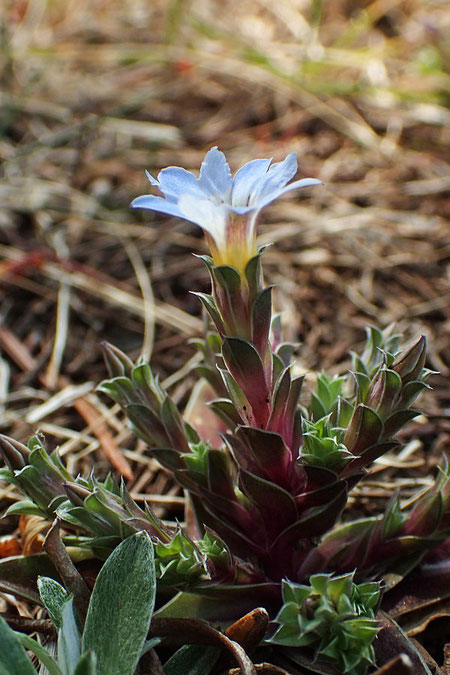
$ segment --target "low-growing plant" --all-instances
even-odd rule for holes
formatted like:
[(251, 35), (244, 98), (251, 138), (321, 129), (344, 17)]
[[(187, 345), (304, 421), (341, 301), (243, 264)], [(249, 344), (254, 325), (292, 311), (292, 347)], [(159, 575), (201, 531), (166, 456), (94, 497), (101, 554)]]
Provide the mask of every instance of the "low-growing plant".
[[(171, 527), (157, 518), (148, 505), (139, 508), (123, 484), (118, 485), (113, 478), (72, 477), (55, 452), (48, 454), (39, 435), (26, 446), (2, 436), (1, 447), (7, 466), (0, 476), (18, 487), (28, 499), (13, 504), (8, 513), (34, 514), (52, 520), (57, 517), (66, 532), (64, 543), (104, 561), (91, 599), (82, 637), (69, 666), (55, 666), (55, 672), (119, 673), (101, 660), (115, 652), (101, 621), (111, 625), (105, 606), (128, 581), (107, 585), (128, 542), (153, 542), (154, 560), (147, 562), (156, 575), (157, 611), (153, 614), (150, 636), (157, 625), (166, 651), (179, 628), (186, 645), (199, 642), (209, 647), (182, 647), (157, 669), (138, 672), (194, 673), (227, 672), (231, 666), (220, 651), (230, 649), (242, 672), (322, 673), (360, 675), (402, 657), (403, 672), (431, 673), (414, 645), (382, 609), (383, 596), (418, 566), (426, 553), (446, 541), (450, 528), (450, 469), (445, 461), (434, 484), (404, 507), (395, 493), (383, 514), (350, 521), (346, 514), (350, 491), (364, 478), (372, 462), (400, 446), (395, 434), (419, 413), (412, 405), (427, 384), (425, 337), (420, 337), (405, 350), (393, 328), (368, 328), (364, 352), (353, 355), (351, 372), (344, 377), (318, 373), (314, 392), (302, 396), (303, 377), (295, 375), (294, 346), (283, 341), (279, 317), (272, 314), (271, 287), (264, 284), (262, 269), (263, 249), (256, 244), (256, 221), (262, 209), (287, 191), (319, 184), (314, 178), (290, 182), (298, 169), (294, 152), (277, 165), (262, 159), (249, 162), (232, 177), (224, 155), (214, 147), (206, 156), (198, 178), (181, 168), (171, 166), (149, 181), (164, 195), (138, 197), (132, 205), (191, 220), (203, 229), (212, 255), (201, 257), (211, 277), (211, 293), (196, 293), (210, 320), (205, 336), (193, 341), (203, 358), (197, 368), (202, 394), (217, 417), (216, 426), (202, 425), (202, 435), (186, 420), (145, 361), (135, 363), (113, 345), (103, 345), (109, 376), (98, 388), (121, 406), (135, 434), (146, 442), (149, 451), (187, 492), (195, 517), (194, 528)], [(121, 672), (133, 672), (143, 648), (152, 612), (150, 598), (139, 639)], [(64, 633), (66, 620), (75, 626), (71, 603), (61, 588), (58, 631)], [(41, 599), (52, 616), (49, 588), (57, 582), (40, 581)], [(273, 663), (253, 665), (241, 647)], [(217, 634), (198, 618), (229, 629)], [(0, 564), (0, 586), (11, 572)], [(92, 670), (80, 670), (80, 654)], [(115, 609), (129, 619), (123, 605)]]

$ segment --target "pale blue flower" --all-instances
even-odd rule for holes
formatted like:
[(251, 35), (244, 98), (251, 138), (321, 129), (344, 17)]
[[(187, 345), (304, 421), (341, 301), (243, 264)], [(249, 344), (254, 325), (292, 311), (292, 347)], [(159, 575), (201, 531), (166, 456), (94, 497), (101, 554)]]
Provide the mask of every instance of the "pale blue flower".
[(242, 271), (249, 259), (256, 254), (256, 221), (262, 209), (282, 195), (296, 189), (322, 184), (319, 180), (311, 178), (298, 180), (288, 184), (298, 171), (296, 153), (291, 153), (281, 162), (273, 164), (271, 159), (258, 159), (250, 161), (237, 171), (233, 178), (224, 154), (215, 146), (205, 156), (198, 179), (191, 173), (180, 167), (169, 167), (162, 170), (156, 180), (146, 171), (149, 182), (165, 196), (145, 195), (137, 198), (131, 203), (134, 208), (145, 208), (185, 219), (199, 225), (205, 232), (215, 264), (229, 264)]

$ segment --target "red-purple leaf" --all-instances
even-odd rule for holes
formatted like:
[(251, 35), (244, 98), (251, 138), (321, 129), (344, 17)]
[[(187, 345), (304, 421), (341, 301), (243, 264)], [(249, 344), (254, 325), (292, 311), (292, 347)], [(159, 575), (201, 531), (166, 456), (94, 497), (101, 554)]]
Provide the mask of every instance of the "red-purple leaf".
[(253, 304), (251, 322), (252, 320), (252, 341), (262, 359), (264, 359), (267, 349), (271, 321), (272, 309), (271, 297), (272, 287), (268, 286), (261, 291), (257, 296)]
[(349, 451), (356, 455), (360, 454), (369, 447), (373, 445), (378, 441), (383, 429), (383, 424), (376, 412), (360, 403), (354, 411), (350, 424), (344, 437), (344, 443), (347, 447)]
[(368, 518), (343, 525), (326, 535), (318, 546), (309, 554), (299, 570), (299, 576), (305, 577), (317, 572), (330, 570), (336, 572), (346, 572), (351, 571), (362, 563), (365, 558), (373, 530), (377, 523), (377, 518)]
[(289, 451), (280, 435), (271, 431), (264, 431), (248, 426), (240, 426), (236, 435), (240, 439), (246, 444), (252, 455), (259, 470), (255, 473), (272, 482), (287, 488), (290, 484), (291, 466), (292, 459)]
[(395, 621), (385, 613), (381, 611), (377, 614), (377, 618), (381, 624), (381, 628), (373, 644), (376, 656), (376, 662), (378, 666), (382, 666), (387, 663), (400, 654), (405, 654), (410, 660), (413, 666), (412, 672), (416, 675), (432, 675), (431, 670), (425, 662), (416, 646), (404, 633)]
[(245, 340), (239, 338), (229, 337), (225, 337), (223, 343), (223, 358), (231, 374), (249, 401), (255, 417), (256, 426), (264, 428), (268, 420), (270, 408), (270, 401), (268, 385), (266, 381), (265, 371), (261, 358), (253, 345)]
[(297, 510), (294, 501), (289, 493), (273, 483), (262, 479), (255, 475), (245, 471), (241, 471), (240, 476), (241, 487), (246, 496), (256, 505), (260, 512), (265, 524), (266, 532), (272, 540), (275, 537), (297, 519)]

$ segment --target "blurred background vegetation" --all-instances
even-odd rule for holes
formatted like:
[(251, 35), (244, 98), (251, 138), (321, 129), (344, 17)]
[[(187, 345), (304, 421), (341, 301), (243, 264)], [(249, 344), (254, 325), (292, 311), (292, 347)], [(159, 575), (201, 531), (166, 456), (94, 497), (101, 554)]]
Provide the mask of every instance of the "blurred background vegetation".
[[(135, 498), (152, 491), (156, 503), (182, 503), (176, 488), (133, 439), (117, 408), (108, 409), (94, 387), (106, 375), (99, 342), (109, 340), (134, 357), (149, 356), (175, 400), (183, 406), (195, 378), (181, 379), (197, 359), (187, 339), (203, 331), (200, 303), (188, 291), (208, 289), (207, 273), (191, 252), (205, 252), (199, 228), (148, 212), (134, 212), (127, 208), (131, 199), (150, 190), (143, 169), (155, 172), (172, 163), (196, 171), (206, 151), (216, 144), (225, 152), (233, 170), (256, 156), (283, 159), (288, 152), (298, 152), (301, 177), (319, 177), (326, 186), (293, 194), (266, 210), (260, 230), (261, 242), (276, 243), (265, 255), (267, 281), (277, 284), (276, 302), (283, 315), (287, 338), (301, 343), (298, 368), (344, 370), (349, 366), (348, 350), (361, 343), (367, 323), (382, 328), (395, 321), (408, 339), (424, 332), (430, 341), (429, 367), (440, 372), (424, 400), (425, 413), (407, 432), (402, 468), (409, 467), (406, 490), (424, 482), (450, 438), (448, 376), (450, 367), (449, 196), (448, 144), (450, 133), (449, 93), (450, 21), (446, 0), (277, 0), (5, 0), (0, 11), (0, 154), (3, 162), (0, 189), (0, 430), (24, 441), (39, 427), (51, 448), (58, 444), (71, 471), (113, 467), (126, 476)], [(395, 474), (392, 465), (383, 478), (366, 485), (366, 502), (390, 495)], [(14, 496), (7, 486), (1, 500), (5, 506)]]

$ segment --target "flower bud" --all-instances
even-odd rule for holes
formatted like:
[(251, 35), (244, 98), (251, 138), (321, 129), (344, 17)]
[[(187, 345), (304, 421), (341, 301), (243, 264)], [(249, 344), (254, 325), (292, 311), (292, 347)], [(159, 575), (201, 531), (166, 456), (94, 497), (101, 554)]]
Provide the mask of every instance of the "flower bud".
[(402, 380), (403, 385), (410, 381), (419, 380), (424, 366), (426, 355), (426, 338), (422, 335), (417, 342), (412, 345), (397, 357), (391, 366), (391, 369), (399, 374)]
[(30, 453), (28, 448), (21, 443), (4, 435), (0, 435), (0, 450), (8, 467), (13, 471), (19, 471), (24, 468), (25, 464), (26, 464), (25, 459), (27, 459)]

